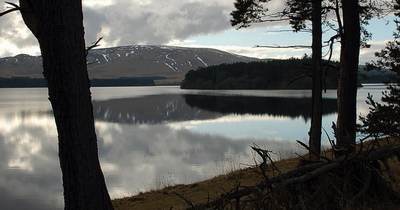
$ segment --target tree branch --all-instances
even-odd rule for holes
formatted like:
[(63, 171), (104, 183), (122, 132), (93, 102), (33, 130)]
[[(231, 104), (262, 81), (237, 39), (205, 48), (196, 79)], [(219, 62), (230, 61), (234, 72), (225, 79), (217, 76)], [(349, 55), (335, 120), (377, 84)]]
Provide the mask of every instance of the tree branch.
[(343, 26), (340, 14), (339, 7), (340, 9), (339, 4), (339, 0), (336, 0), (335, 3), (336, 4), (335, 13), (337, 19), (338, 27), (339, 34), (342, 39), (343, 37)]
[(326, 94), (326, 84), (327, 70), (329, 69), (330, 65), (329, 66), (332, 57), (333, 51), (333, 46), (335, 42), (336, 39), (340, 38), (340, 36), (339, 34), (335, 34), (337, 35), (331, 37), (329, 41), (328, 39), (328, 42), (327, 42), (329, 46), (329, 57), (327, 61), (327, 64), (324, 70), (324, 75), (322, 80), (323, 84), (324, 91)]
[(311, 48), (311, 46), (305, 45), (300, 45), (284, 46), (275, 46), (267, 45), (263, 46), (257, 45), (254, 47), (258, 47), (273, 48), (292, 48), (296, 49), (307, 48)]
[(290, 81), (289, 82), (287, 85), (288, 86), (292, 84), (292, 83), (296, 81), (304, 78), (311, 77), (311, 75), (309, 75), (309, 74), (312, 69), (310, 67), (307, 72), (304, 74), (300, 76), (295, 78)]
[[(399, 154), (400, 152), (400, 144), (398, 143), (374, 149), (371, 151), (368, 150), (358, 154), (356, 158), (346, 161), (345, 163), (339, 160), (331, 160), (331, 162), (322, 162), (304, 166), (287, 172), (274, 177), (270, 178), (270, 183), (263, 182), (258, 184), (246, 187), (241, 186), (244, 189), (238, 189), (238, 187), (205, 204), (193, 205), (193, 203), (189, 202), (191, 209), (201, 210), (210, 209), (210, 208), (218, 205), (219, 203), (226, 202), (233, 199), (238, 200), (255, 192), (261, 192), (268, 187), (269, 191), (265, 193), (272, 193), (270, 201), (273, 205), (275, 202), (274, 194), (280, 192), (288, 186), (293, 186), (300, 183), (304, 183), (317, 177), (319, 177), (323, 174), (327, 174), (332, 171), (335, 170), (343, 171), (343, 167), (353, 167), (361, 163), (386, 159)], [(358, 193), (351, 199), (353, 202), (363, 196), (370, 187), (372, 178), (371, 173), (373, 169), (369, 169), (367, 172), (364, 184)], [(325, 183), (317, 189), (311, 197), (317, 197), (321, 195), (323, 190), (326, 189), (327, 183)]]
[(98, 40), (91, 45), (86, 48), (86, 56), (87, 56), (90, 50), (101, 45), (97, 44), (102, 40), (103, 37), (100, 37)]
[(298, 143), (306, 149), (311, 152), (316, 156), (327, 161), (329, 163), (333, 162), (328, 158), (321, 155), (312, 150), (311, 149), (311, 148), (304, 143), (299, 140), (296, 140), (297, 142)]
[(11, 2), (5, 2), (5, 3), (10, 5), (13, 6), (13, 7), (5, 11), (0, 13), (0, 17), (4, 16), (5, 15), (14, 11), (19, 11), (20, 9), (21, 8), (17, 5)]
[(190, 200), (187, 199), (174, 191), (173, 192), (173, 193), (182, 199), (188, 204), (195, 210), (197, 209)]

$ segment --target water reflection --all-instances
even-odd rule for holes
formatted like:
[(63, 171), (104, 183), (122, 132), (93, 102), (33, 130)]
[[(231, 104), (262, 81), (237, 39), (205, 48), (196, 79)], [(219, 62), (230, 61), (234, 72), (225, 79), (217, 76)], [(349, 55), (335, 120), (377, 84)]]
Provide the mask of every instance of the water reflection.
[[(99, 153), (102, 166), (106, 179), (110, 194), (113, 198), (125, 196), (142, 191), (179, 183), (188, 183), (202, 180), (218, 174), (239, 168), (239, 163), (251, 163), (252, 157), (249, 145), (256, 143), (278, 152), (275, 157), (284, 156), (289, 151), (294, 150), (299, 151), (294, 143), (281, 142), (266, 138), (256, 138), (250, 137), (233, 140), (226, 136), (194, 132), (184, 129), (175, 129), (163, 124), (154, 124), (134, 125), (97, 121), (96, 126), (99, 142)], [(0, 205), (5, 209), (62, 209), (62, 184), (57, 152), (57, 135), (53, 118), (46, 114), (31, 114), (27, 116), (16, 115), (1, 119), (0, 124), (9, 126), (2, 126), (0, 132), (0, 171), (2, 175), (0, 179)]]
[[(287, 117), (293, 118), (302, 117), (306, 121), (311, 118), (312, 113), (311, 111), (312, 103), (310, 98), (295, 98), (273, 97), (266, 97), (244, 96), (240, 97), (234, 96), (223, 96), (225, 97), (208, 95), (185, 95), (185, 101), (190, 107), (194, 107), (213, 112), (228, 114), (252, 114), (261, 115), (265, 114), (270, 116)], [(337, 111), (337, 103), (336, 99), (327, 99), (323, 99), (323, 105), (324, 105), (322, 113), (323, 115), (332, 114)]]
[(4, 209), (53, 209), (58, 206), (62, 206), (61, 175), (57, 153), (57, 135), (53, 119), (47, 115), (19, 113), (14, 115), (10, 114), (0, 117), (0, 174), (3, 174), (0, 178), (0, 206)]
[(157, 95), (133, 98), (115, 99), (100, 101), (93, 101), (95, 119), (105, 121), (112, 122), (136, 124), (155, 124), (178, 121), (185, 121), (195, 119), (214, 119), (222, 116), (224, 114), (206, 111), (188, 106), (183, 96), (175, 94), (169, 95)]
[[(100, 95), (102, 89), (95, 89), (94, 113), (96, 120), (96, 130), (98, 137), (100, 159), (110, 194), (113, 198), (131, 195), (140, 191), (153, 189), (166, 185), (199, 181), (240, 167), (240, 163), (251, 164), (253, 160), (250, 146), (254, 143), (276, 152), (275, 158), (286, 157), (291, 152), (300, 150), (294, 141), (295, 139), (306, 140), (309, 124), (304, 122), (309, 116), (306, 99), (299, 98), (298, 100), (275, 96), (276, 92), (267, 92), (273, 95), (268, 98), (247, 97), (241, 102), (225, 95), (222, 100), (215, 97), (189, 94), (181, 95), (178, 88), (168, 88), (168, 94), (163, 94), (164, 87), (150, 87), (144, 90), (161, 93), (144, 96), (142, 91), (136, 96), (135, 90), (144, 91), (142, 87), (138, 89), (127, 88), (106, 89), (108, 95), (115, 95), (112, 90), (131, 97), (123, 99), (111, 99)], [(58, 158), (57, 133), (49, 102), (46, 89), (2, 89), (0, 94), (0, 209), (63, 209), (61, 174)], [(331, 100), (324, 100), (324, 104), (332, 104), (324, 113), (329, 124), (335, 120), (334, 105)], [(272, 108), (274, 103), (280, 108)], [(248, 112), (244, 106), (251, 107)]]
[[(230, 114), (236, 114), (267, 115), (272, 116), (296, 118), (300, 117), (307, 121), (311, 118), (311, 98), (305, 98), (264, 97), (248, 96), (225, 96), (189, 94), (181, 95), (172, 94), (170, 95), (158, 95), (135, 98), (115, 99), (93, 102), (95, 119), (99, 120), (111, 122), (139, 124), (154, 124), (195, 120), (215, 119)], [(337, 110), (337, 103), (336, 99), (325, 98), (323, 101), (323, 115), (334, 114)]]
[[(102, 122), (96, 124), (99, 136), (99, 148), (104, 172), (107, 178), (107, 183), (113, 196), (120, 196), (129, 193), (127, 190), (143, 190), (143, 184), (147, 183), (150, 188), (162, 187), (163, 185), (194, 182), (240, 167), (240, 163), (251, 163), (252, 155), (249, 145), (256, 143), (261, 146), (265, 146), (277, 152), (276, 157), (286, 155), (287, 150), (294, 151), (299, 151), (297, 145), (290, 143), (286, 143), (265, 138), (255, 139), (251, 137), (241, 138), (234, 141), (227, 137), (220, 135), (216, 135), (192, 132), (185, 129), (173, 129), (165, 125), (148, 125), (132, 126), (125, 124), (117, 124)], [(157, 180), (165, 181), (163, 183), (157, 182)], [(140, 180), (134, 179), (140, 176)]]

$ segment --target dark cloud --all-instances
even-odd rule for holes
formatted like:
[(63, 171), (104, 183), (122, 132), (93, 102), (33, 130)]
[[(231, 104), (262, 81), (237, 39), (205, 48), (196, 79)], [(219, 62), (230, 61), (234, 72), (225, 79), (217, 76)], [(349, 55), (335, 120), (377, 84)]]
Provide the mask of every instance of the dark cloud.
[(182, 40), (199, 35), (218, 33), (231, 28), (229, 21), (229, 13), (232, 8), (221, 5), (210, 5), (198, 2), (181, 3), (174, 6), (169, 6), (161, 8), (162, 5), (140, 5), (122, 1), (120, 2), (106, 7), (99, 7), (95, 8), (87, 7), (84, 10), (87, 42), (98, 39), (97, 37), (103, 36), (107, 46), (108, 45), (149, 44), (165, 44), (174, 39)]
[[(230, 24), (230, 12), (234, 9), (233, 0), (192, 0), (188, 1), (176, 0), (154, 1), (156, 0), (107, 0), (103, 1), (83, 0), (85, 35), (87, 46), (96, 41), (99, 37), (103, 37), (100, 47), (111, 47), (136, 44), (160, 44), (179, 43), (184, 41), (193, 39), (198, 36), (219, 34), (225, 31), (234, 29)], [(0, 19), (0, 57), (15, 55), (21, 53), (25, 53), (36, 55), (40, 53), (37, 41), (24, 24), (19, 13), (12, 13)], [(274, 22), (263, 24), (254, 24), (248, 29), (243, 29), (240, 31), (252, 30), (256, 29), (279, 28), (288, 24), (284, 22)], [(281, 10), (283, 3), (274, 1), (267, 4), (271, 12)], [(236, 46), (244, 43), (236, 38), (230, 38), (224, 45)], [(224, 48), (215, 44), (210, 42), (207, 46), (225, 50)], [(242, 55), (253, 56), (254, 48)], [(258, 57), (266, 57), (257, 54)], [(236, 52), (233, 49), (229, 52)]]
[(99, 38), (98, 33), (99, 35), (102, 29), (102, 25), (106, 20), (105, 14), (102, 13), (94, 9), (90, 8), (84, 8), (84, 16), (85, 34), (85, 38), (87, 43), (89, 43), (94, 42)]

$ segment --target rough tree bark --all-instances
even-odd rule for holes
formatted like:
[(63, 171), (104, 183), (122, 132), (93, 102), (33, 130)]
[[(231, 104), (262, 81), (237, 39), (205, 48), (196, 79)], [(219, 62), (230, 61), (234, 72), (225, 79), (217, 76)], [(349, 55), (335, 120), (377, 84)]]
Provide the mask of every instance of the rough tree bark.
[(49, 99), (52, 105), (58, 133), (59, 145), (59, 155), (64, 191), (65, 209), (75, 210), (80, 209), (113, 209), (98, 158), (97, 138), (95, 131), (90, 89), (90, 84), (87, 71), (82, 6), (81, 0), (20, 0), (20, 11), (25, 23), (38, 40), (42, 54), (44, 74), (48, 87)]
[(360, 31), (359, 6), (357, 0), (342, 0), (343, 22), (343, 32), (341, 38), (340, 75), (339, 73), (338, 93), (337, 91), (338, 101), (337, 131), (336, 135), (338, 149), (343, 149), (347, 153), (355, 152), (356, 140), (356, 107), (357, 85), (357, 79), (359, 58), (360, 42)]
[(309, 159), (318, 161), (319, 157), (313, 153), (320, 154), (321, 150), (321, 139), (322, 117), (322, 63), (322, 43), (321, 10), (321, 0), (313, 0), (312, 3), (312, 70), (313, 68), (312, 81), (313, 85), (312, 90), (312, 113), (311, 126), (309, 134), (310, 135), (309, 144), (310, 150), (314, 151), (309, 153)]

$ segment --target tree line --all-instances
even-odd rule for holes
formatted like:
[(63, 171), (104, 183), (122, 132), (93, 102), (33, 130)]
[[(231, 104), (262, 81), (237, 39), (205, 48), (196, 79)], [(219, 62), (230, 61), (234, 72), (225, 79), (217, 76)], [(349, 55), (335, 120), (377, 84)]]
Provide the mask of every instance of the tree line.
[[(165, 77), (122, 77), (115, 79), (91, 79), (91, 87), (102, 87), (123, 86), (155, 86), (154, 79), (165, 79)], [(47, 87), (46, 80), (43, 78), (16, 77), (7, 78), (0, 77), (0, 88), (13, 88), (36, 87)]]
[[(272, 60), (264, 62), (260, 61), (251, 62), (247, 63), (241, 62), (230, 64), (223, 64), (200, 68), (195, 71), (191, 70), (186, 74), (181, 86), (182, 89), (312, 89), (312, 82), (311, 77), (307, 76), (307, 73), (310, 69), (311, 59), (306, 56), (301, 59), (293, 58), (286, 60)], [(326, 77), (324, 81), (325, 87), (329, 89), (338, 88), (338, 71), (332, 67), (329, 67), (326, 72)]]

